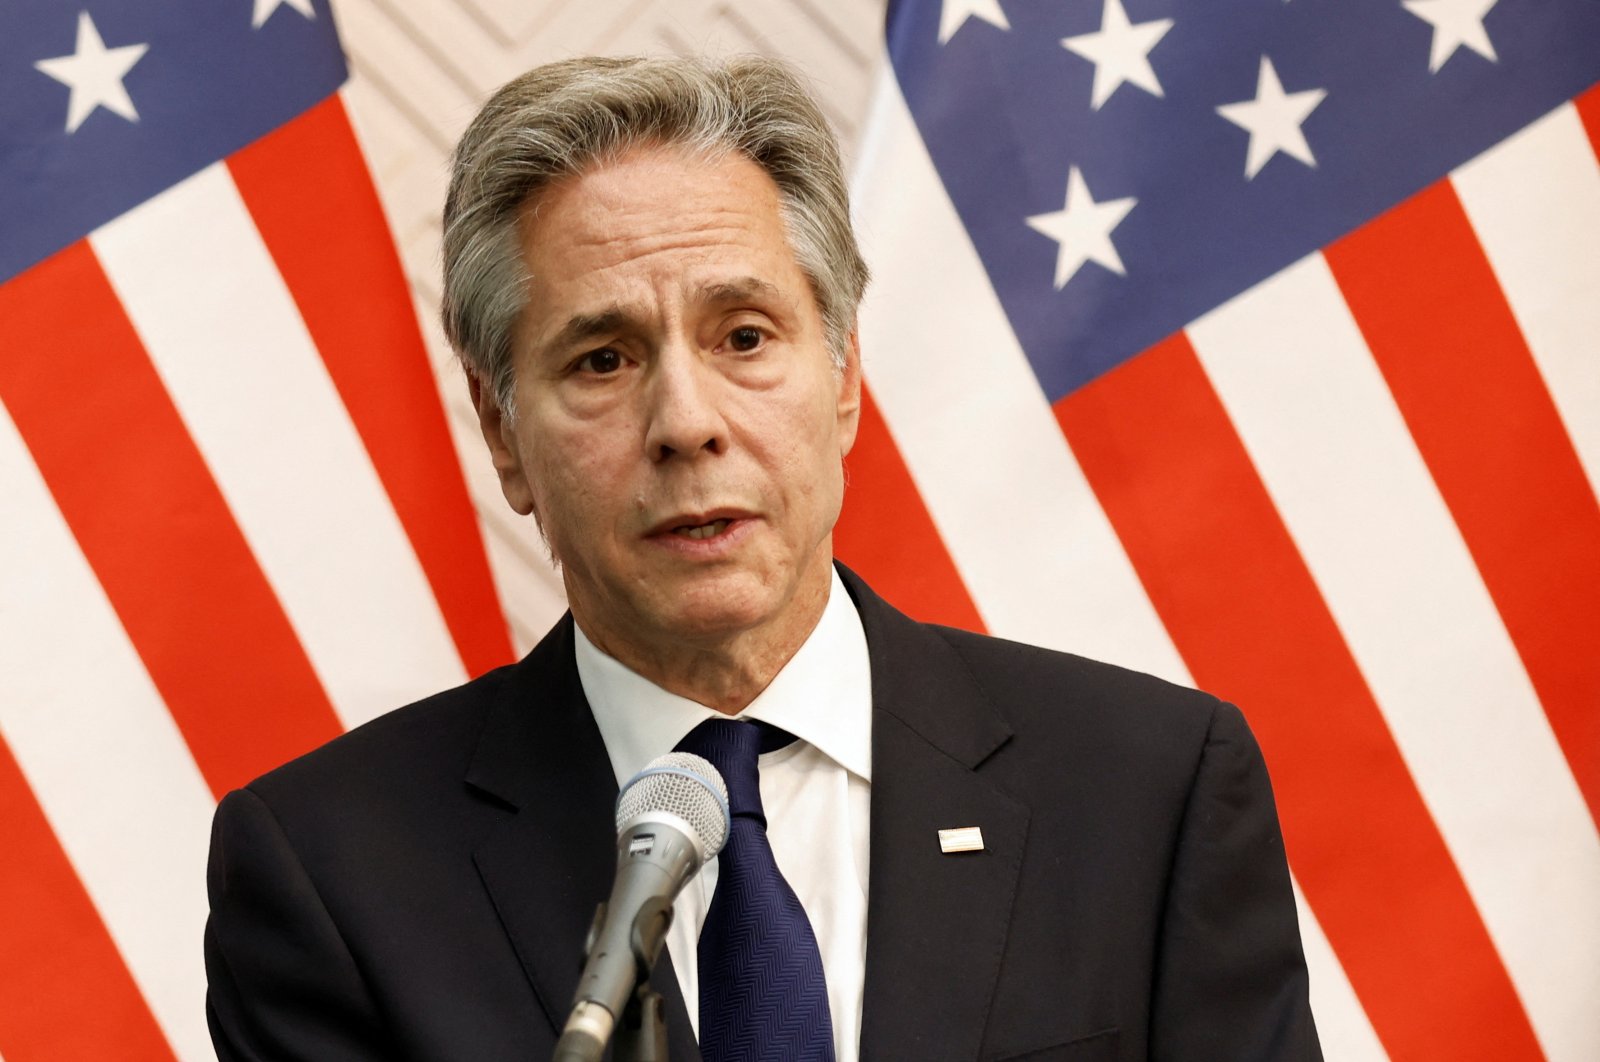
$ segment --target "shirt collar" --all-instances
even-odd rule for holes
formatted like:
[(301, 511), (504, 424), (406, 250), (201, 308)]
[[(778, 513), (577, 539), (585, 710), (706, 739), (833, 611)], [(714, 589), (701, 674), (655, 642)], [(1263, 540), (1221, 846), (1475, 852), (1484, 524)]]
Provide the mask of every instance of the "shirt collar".
[[(757, 719), (781, 728), (810, 743), (847, 770), (870, 782), (871, 683), (869, 654), (859, 614), (834, 569), (827, 603), (818, 624), (785, 666), (738, 717)], [(724, 717), (712, 709), (667, 691), (598, 649), (575, 624), (575, 657), (580, 680), (609, 755), (619, 787), (655, 758), (671, 751), (692, 728), (705, 719)]]

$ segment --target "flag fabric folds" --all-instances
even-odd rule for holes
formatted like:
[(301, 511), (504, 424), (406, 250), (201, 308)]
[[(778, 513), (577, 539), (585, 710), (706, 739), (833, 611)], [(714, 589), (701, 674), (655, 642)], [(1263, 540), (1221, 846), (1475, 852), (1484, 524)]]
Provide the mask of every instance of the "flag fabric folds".
[(70, 1058), (213, 1058), (205, 1027), (200, 949), (209, 818), (219, 795), (373, 715), (510, 660), (511, 645), (400, 263), (338, 91), (347, 71), (325, 0), (104, 1), (83, 7), (25, 0), (0, 12), (0, 626), (0, 837), (0, 1056), (10, 1062)]
[(856, 217), (875, 276), (860, 326), (869, 401), (838, 541), (839, 554), (918, 615), (1105, 659), (1210, 690), (1244, 707), (1272, 769), (1313, 977), (1313, 1001), (1329, 1059), (1588, 1059), (1600, 1056), (1600, 833), (1600, 162), (1600, 6), (1581, 0), (1532, 5), (1486, 0), (1241, 1), (1095, 0), (1067, 5), (895, 0), (887, 16), (887, 66), (861, 153)]

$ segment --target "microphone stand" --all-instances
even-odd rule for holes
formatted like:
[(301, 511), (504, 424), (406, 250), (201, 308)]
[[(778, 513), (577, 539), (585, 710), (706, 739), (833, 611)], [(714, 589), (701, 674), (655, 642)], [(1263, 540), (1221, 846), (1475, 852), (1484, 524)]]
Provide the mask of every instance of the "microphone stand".
[(641, 981), (625, 1008), (615, 1035), (614, 1062), (669, 1062), (661, 995), (653, 990), (647, 979)]
[(662, 997), (650, 985), (650, 977), (673, 917), (671, 902), (655, 897), (642, 906), (631, 927), (630, 946), (636, 961), (636, 988), (625, 1008), (615, 1035), (614, 1062), (669, 1062)]
[[(634, 988), (613, 1031), (613, 1062), (669, 1062), (662, 996), (650, 985), (650, 976), (673, 917), (672, 903), (659, 897), (654, 897), (641, 906), (630, 928), (629, 940), (636, 967)], [(555, 1053), (557, 1061), (587, 1057), (588, 1049), (580, 1049), (578, 1054), (570, 1054), (565, 1037)], [(603, 922), (605, 907), (603, 903), (597, 912), (595, 922), (596, 931)], [(588, 1043), (602, 1052), (605, 1045), (590, 1038)], [(590, 947), (594, 946), (592, 929)]]

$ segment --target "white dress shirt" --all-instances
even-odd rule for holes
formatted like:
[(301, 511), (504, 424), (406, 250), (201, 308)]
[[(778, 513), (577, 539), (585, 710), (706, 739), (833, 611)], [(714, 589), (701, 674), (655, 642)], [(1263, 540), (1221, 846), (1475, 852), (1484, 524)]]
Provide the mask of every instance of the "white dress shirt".
[[(866, 641), (858, 613), (835, 570), (824, 614), (799, 650), (738, 718), (759, 719), (796, 735), (796, 743), (759, 757), (760, 789), (776, 863), (803, 906), (817, 938), (823, 964), (838, 1062), (854, 1062), (858, 1058), (865, 961), (871, 737), (871, 675)], [(666, 691), (600, 651), (577, 629), (575, 662), (619, 785), (674, 746), (702, 720), (725, 717), (709, 708)], [(677, 898), (667, 943), (690, 1019), (698, 1033), (698, 938), (717, 882), (718, 864), (713, 858)]]

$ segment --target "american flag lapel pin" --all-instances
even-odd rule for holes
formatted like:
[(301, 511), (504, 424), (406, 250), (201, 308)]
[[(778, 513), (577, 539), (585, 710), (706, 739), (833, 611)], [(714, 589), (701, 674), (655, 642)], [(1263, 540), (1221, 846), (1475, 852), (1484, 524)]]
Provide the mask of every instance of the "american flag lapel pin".
[(981, 851), (985, 848), (980, 827), (973, 826), (938, 830), (938, 834), (941, 851), (946, 854)]

